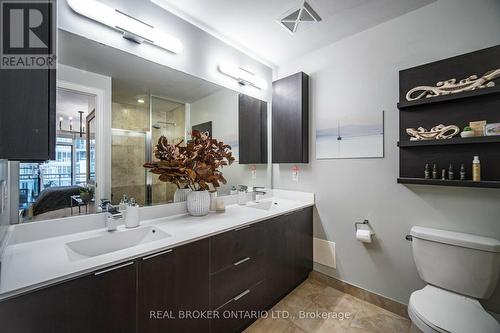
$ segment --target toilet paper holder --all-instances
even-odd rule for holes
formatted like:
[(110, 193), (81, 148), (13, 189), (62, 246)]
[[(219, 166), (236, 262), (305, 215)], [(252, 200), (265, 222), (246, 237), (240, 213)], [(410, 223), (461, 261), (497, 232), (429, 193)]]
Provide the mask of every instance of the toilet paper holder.
[(358, 226), (361, 225), (367, 225), (369, 230), (370, 230), (371, 234), (373, 235), (375, 234), (373, 230), (369, 224), (369, 220), (366, 219), (362, 222), (356, 222), (355, 225), (355, 232), (359, 231), (358, 230)]

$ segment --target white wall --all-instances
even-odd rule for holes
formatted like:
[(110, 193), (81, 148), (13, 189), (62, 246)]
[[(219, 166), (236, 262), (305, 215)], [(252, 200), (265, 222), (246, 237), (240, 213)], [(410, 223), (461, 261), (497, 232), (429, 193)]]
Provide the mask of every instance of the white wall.
[(227, 89), (223, 89), (215, 93), (191, 104), (190, 109), (190, 122), (191, 126), (200, 124), (205, 122), (212, 121), (212, 134), (214, 138), (229, 144), (233, 147), (233, 153), (236, 158), (236, 162), (231, 166), (222, 168), (221, 170), (228, 183), (220, 187), (219, 192), (223, 194), (227, 194), (232, 186), (242, 185), (253, 186), (268, 186), (267, 168), (267, 164), (255, 165), (256, 169), (256, 178), (252, 179), (251, 165), (242, 165), (238, 164), (239, 150), (238, 133), (239, 125), (238, 119), (239, 111), (239, 102), (238, 93)]
[(181, 54), (174, 54), (149, 44), (136, 44), (122, 38), (119, 32), (77, 14), (69, 8), (66, 0), (58, 1), (58, 28), (119, 49), (149, 60), (195, 76), (263, 100), (269, 101), (271, 94), (271, 83), (267, 90), (260, 90), (250, 87), (242, 87), (234, 80), (219, 73), (216, 66), (221, 62), (228, 62), (236, 64), (253, 72), (270, 83), (272, 76), (272, 69), (262, 64), (191, 24), (165, 10), (148, 0), (100, 0), (101, 2), (118, 9), (136, 18), (144, 21), (180, 39), (185, 47)]
[[(315, 236), (336, 242), (337, 258), (337, 270), (316, 265), (317, 270), (407, 304), (411, 292), (423, 286), (413, 262), (410, 243), (403, 239), (414, 224), (500, 238), (500, 190), (406, 186), (396, 184), (398, 169), (398, 111), (396, 107), (398, 100), (398, 71), (407, 68), (499, 44), (500, 40), (500, 0), (440, 0), (434, 3), (311, 53), (290, 63), (281, 65), (277, 73), (278, 79), (301, 70), (311, 75), (311, 164), (303, 166), (298, 184), (292, 181), (290, 165), (275, 165), (273, 169), (274, 188), (316, 192), (317, 212), (315, 219)], [(386, 110), (385, 159), (315, 160), (315, 115), (319, 112), (339, 112), (346, 111), (371, 113)], [(354, 222), (369, 218), (376, 233), (376, 243), (364, 246), (354, 240)], [(489, 309), (500, 312), (500, 287), (488, 305)]]
[(97, 126), (96, 133), (96, 172), (97, 184), (96, 199), (105, 198), (111, 198), (111, 110), (112, 88), (112, 81), (111, 77), (106, 76), (59, 64), (57, 70), (57, 82), (58, 87), (68, 88), (83, 92), (89, 92), (97, 94), (96, 121)]

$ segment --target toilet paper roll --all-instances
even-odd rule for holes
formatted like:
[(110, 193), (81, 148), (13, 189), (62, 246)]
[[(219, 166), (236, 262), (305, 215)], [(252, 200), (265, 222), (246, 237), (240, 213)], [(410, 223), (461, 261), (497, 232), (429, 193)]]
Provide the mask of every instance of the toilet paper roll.
[(356, 239), (364, 243), (371, 243), (372, 241), (372, 234), (370, 230), (358, 229), (356, 233)]

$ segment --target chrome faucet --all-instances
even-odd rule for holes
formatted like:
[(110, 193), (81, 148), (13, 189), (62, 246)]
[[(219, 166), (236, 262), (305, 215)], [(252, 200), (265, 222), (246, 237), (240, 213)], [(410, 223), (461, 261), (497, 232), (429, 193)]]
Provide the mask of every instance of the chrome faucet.
[(263, 196), (267, 194), (267, 191), (265, 191), (265, 187), (263, 186), (254, 186), (253, 188), (253, 192), (255, 195), (255, 202), (258, 203), (262, 197)]
[(106, 226), (109, 232), (116, 231), (117, 229), (118, 224), (123, 218), (123, 214), (114, 206), (113, 206), (109, 200), (103, 200), (100, 206), (103, 211), (104, 212), (105, 212), (107, 216), (106, 221)]

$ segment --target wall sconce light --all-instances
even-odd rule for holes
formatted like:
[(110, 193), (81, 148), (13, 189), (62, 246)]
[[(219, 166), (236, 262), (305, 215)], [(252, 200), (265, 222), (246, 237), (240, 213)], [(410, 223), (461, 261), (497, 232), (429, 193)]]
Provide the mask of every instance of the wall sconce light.
[(63, 117), (60, 117), (59, 120), (59, 130), (62, 130), (62, 127)]
[(69, 117), (69, 126), (71, 132), (73, 129), (73, 118), (71, 117)]
[(218, 70), (222, 73), (238, 81), (239, 84), (243, 85), (247, 85), (255, 87), (259, 89), (266, 89), (268, 85), (264, 79), (258, 77), (253, 73), (245, 69), (238, 66), (226, 63), (222, 63), (218, 65)]
[(162, 32), (150, 25), (106, 5), (94, 0), (67, 0), (69, 6), (77, 13), (100, 23), (122, 32), (124, 38), (140, 44), (146, 42), (175, 53), (180, 53), (183, 49), (183, 45), (180, 40), (172, 36)]

